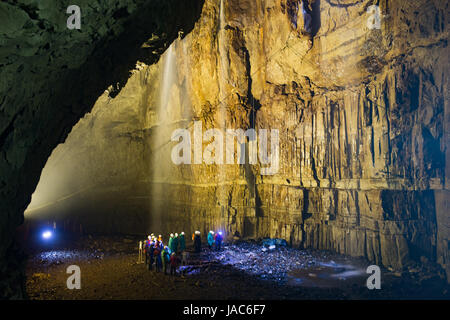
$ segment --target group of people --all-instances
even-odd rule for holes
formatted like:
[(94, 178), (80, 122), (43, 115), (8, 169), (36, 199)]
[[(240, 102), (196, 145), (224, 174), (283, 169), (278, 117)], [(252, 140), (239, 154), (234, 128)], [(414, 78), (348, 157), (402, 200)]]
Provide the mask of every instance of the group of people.
[(213, 245), (215, 245), (215, 249), (219, 251), (221, 249), (221, 245), (223, 240), (223, 237), (222, 232), (219, 232), (215, 233), (214, 231), (210, 231), (207, 237), (207, 240), (209, 248), (212, 249)]
[[(215, 244), (215, 250), (220, 250), (223, 240), (223, 236), (222, 232), (219, 232), (215, 233), (214, 231), (210, 231), (207, 237), (207, 241), (209, 249), (212, 249)], [(201, 239), (201, 235), (200, 231), (195, 231), (193, 235), (192, 234), (192, 239), (194, 242), (194, 251), (198, 253), (201, 251), (201, 243), (202, 243)]]
[(177, 254), (185, 252), (185, 242), (184, 231), (179, 234), (170, 234), (168, 245), (165, 247), (161, 234), (157, 237), (152, 233), (144, 243), (145, 263), (150, 271), (153, 269), (153, 264), (155, 264), (155, 268), (157, 272), (163, 271), (166, 275), (170, 265), (170, 274), (172, 275), (176, 274), (176, 269), (180, 261)]
[[(152, 270), (154, 265), (157, 272), (164, 272), (166, 275), (170, 266), (170, 275), (176, 275), (176, 270), (180, 262), (179, 256), (181, 256), (181, 264), (186, 266), (187, 262), (188, 254), (186, 250), (185, 233), (181, 232), (180, 234), (176, 233), (175, 234), (171, 233), (166, 247), (163, 242), (162, 235), (156, 237), (153, 233), (149, 235), (144, 244), (145, 263), (150, 271)], [(207, 237), (207, 242), (210, 249), (212, 249), (214, 244), (216, 250), (220, 250), (222, 244), (223, 238), (222, 232), (213, 233), (215, 231), (210, 231)], [(200, 231), (195, 231), (192, 236), (192, 238), (194, 245), (194, 252), (198, 253), (201, 252), (201, 247), (202, 243)]]

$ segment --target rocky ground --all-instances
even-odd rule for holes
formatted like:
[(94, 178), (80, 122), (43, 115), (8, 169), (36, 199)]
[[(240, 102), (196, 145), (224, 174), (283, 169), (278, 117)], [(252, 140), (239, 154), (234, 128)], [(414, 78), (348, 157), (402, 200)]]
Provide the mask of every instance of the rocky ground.
[[(368, 275), (364, 272), (370, 263), (364, 260), (346, 257), (323, 251), (298, 250), (282, 246), (271, 247), (255, 242), (241, 242), (225, 245), (222, 251), (218, 252), (204, 248), (200, 254), (190, 253), (189, 265), (180, 267), (176, 276), (166, 275), (147, 270), (144, 264), (137, 263), (137, 237), (85, 237), (75, 242), (72, 241), (59, 246), (34, 248), (31, 253), (27, 270), (27, 292), (30, 298), (39, 300), (44, 299), (418, 299), (450, 299), (450, 291), (434, 268), (425, 262), (422, 266), (411, 266), (406, 272), (395, 272), (382, 269), (382, 290), (368, 290), (365, 285)], [(65, 282), (69, 276), (65, 271), (70, 264), (77, 264), (81, 270), (81, 290), (68, 290)]]

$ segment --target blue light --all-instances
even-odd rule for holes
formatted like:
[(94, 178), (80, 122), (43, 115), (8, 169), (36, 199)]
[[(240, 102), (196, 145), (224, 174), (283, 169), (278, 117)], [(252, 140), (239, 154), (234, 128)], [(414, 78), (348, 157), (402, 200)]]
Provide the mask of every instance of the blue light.
[(45, 239), (50, 239), (52, 236), (53, 235), (52, 232), (47, 230), (48, 231), (44, 231), (42, 234), (42, 238)]

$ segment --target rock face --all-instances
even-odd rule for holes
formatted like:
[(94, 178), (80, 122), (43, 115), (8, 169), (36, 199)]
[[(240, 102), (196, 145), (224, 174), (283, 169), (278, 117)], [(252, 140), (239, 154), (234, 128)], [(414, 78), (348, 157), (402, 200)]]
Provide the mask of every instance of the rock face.
[(115, 0), (111, 1), (78, 1), (81, 11), (81, 30), (71, 30), (67, 28), (66, 21), (69, 16), (66, 12), (68, 4), (64, 2), (46, 1), (1, 1), (0, 6), (0, 99), (0, 202), (2, 206), (0, 221), (0, 297), (23, 297), (22, 259), (17, 254), (12, 240), (16, 227), (22, 223), (24, 211), (38, 182), (40, 173), (54, 147), (65, 139), (70, 130), (85, 113), (91, 109), (95, 101), (108, 86), (113, 85), (116, 92), (125, 82), (138, 59), (150, 64), (156, 62), (161, 54), (178, 35), (179, 30), (189, 32), (200, 13), (203, 1), (141, 1)]
[[(375, 263), (399, 270), (424, 257), (441, 264), (450, 276), (449, 249), (449, 136), (448, 65), (448, 2), (438, 0), (398, 1), (313, 0), (307, 1), (283, 0), (260, 1), (246, 0), (207, 0), (194, 30), (182, 40), (177, 40), (157, 64), (138, 63), (127, 83), (115, 98), (107, 90), (97, 101), (92, 111), (75, 126), (64, 144), (57, 147), (47, 163), (29, 211), (30, 217), (47, 215), (75, 219), (91, 232), (164, 232), (201, 230), (204, 235), (211, 229), (223, 229), (228, 236), (284, 238), (293, 246), (332, 250), (355, 256), (364, 256)], [(273, 175), (261, 175), (261, 164), (173, 164), (171, 135), (177, 127), (194, 131), (194, 121), (201, 122), (203, 129), (257, 129), (279, 129), (279, 170)], [(379, 3), (380, 25), (376, 27), (376, 8), (370, 6)], [(209, 142), (203, 141), (203, 151)]]

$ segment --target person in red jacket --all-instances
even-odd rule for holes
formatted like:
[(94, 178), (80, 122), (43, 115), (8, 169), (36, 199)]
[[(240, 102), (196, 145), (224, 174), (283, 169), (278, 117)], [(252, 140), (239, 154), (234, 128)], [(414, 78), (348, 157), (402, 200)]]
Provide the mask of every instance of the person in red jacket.
[(176, 273), (176, 269), (178, 265), (178, 258), (175, 252), (174, 251), (171, 255), (170, 260), (170, 275), (175, 275)]

